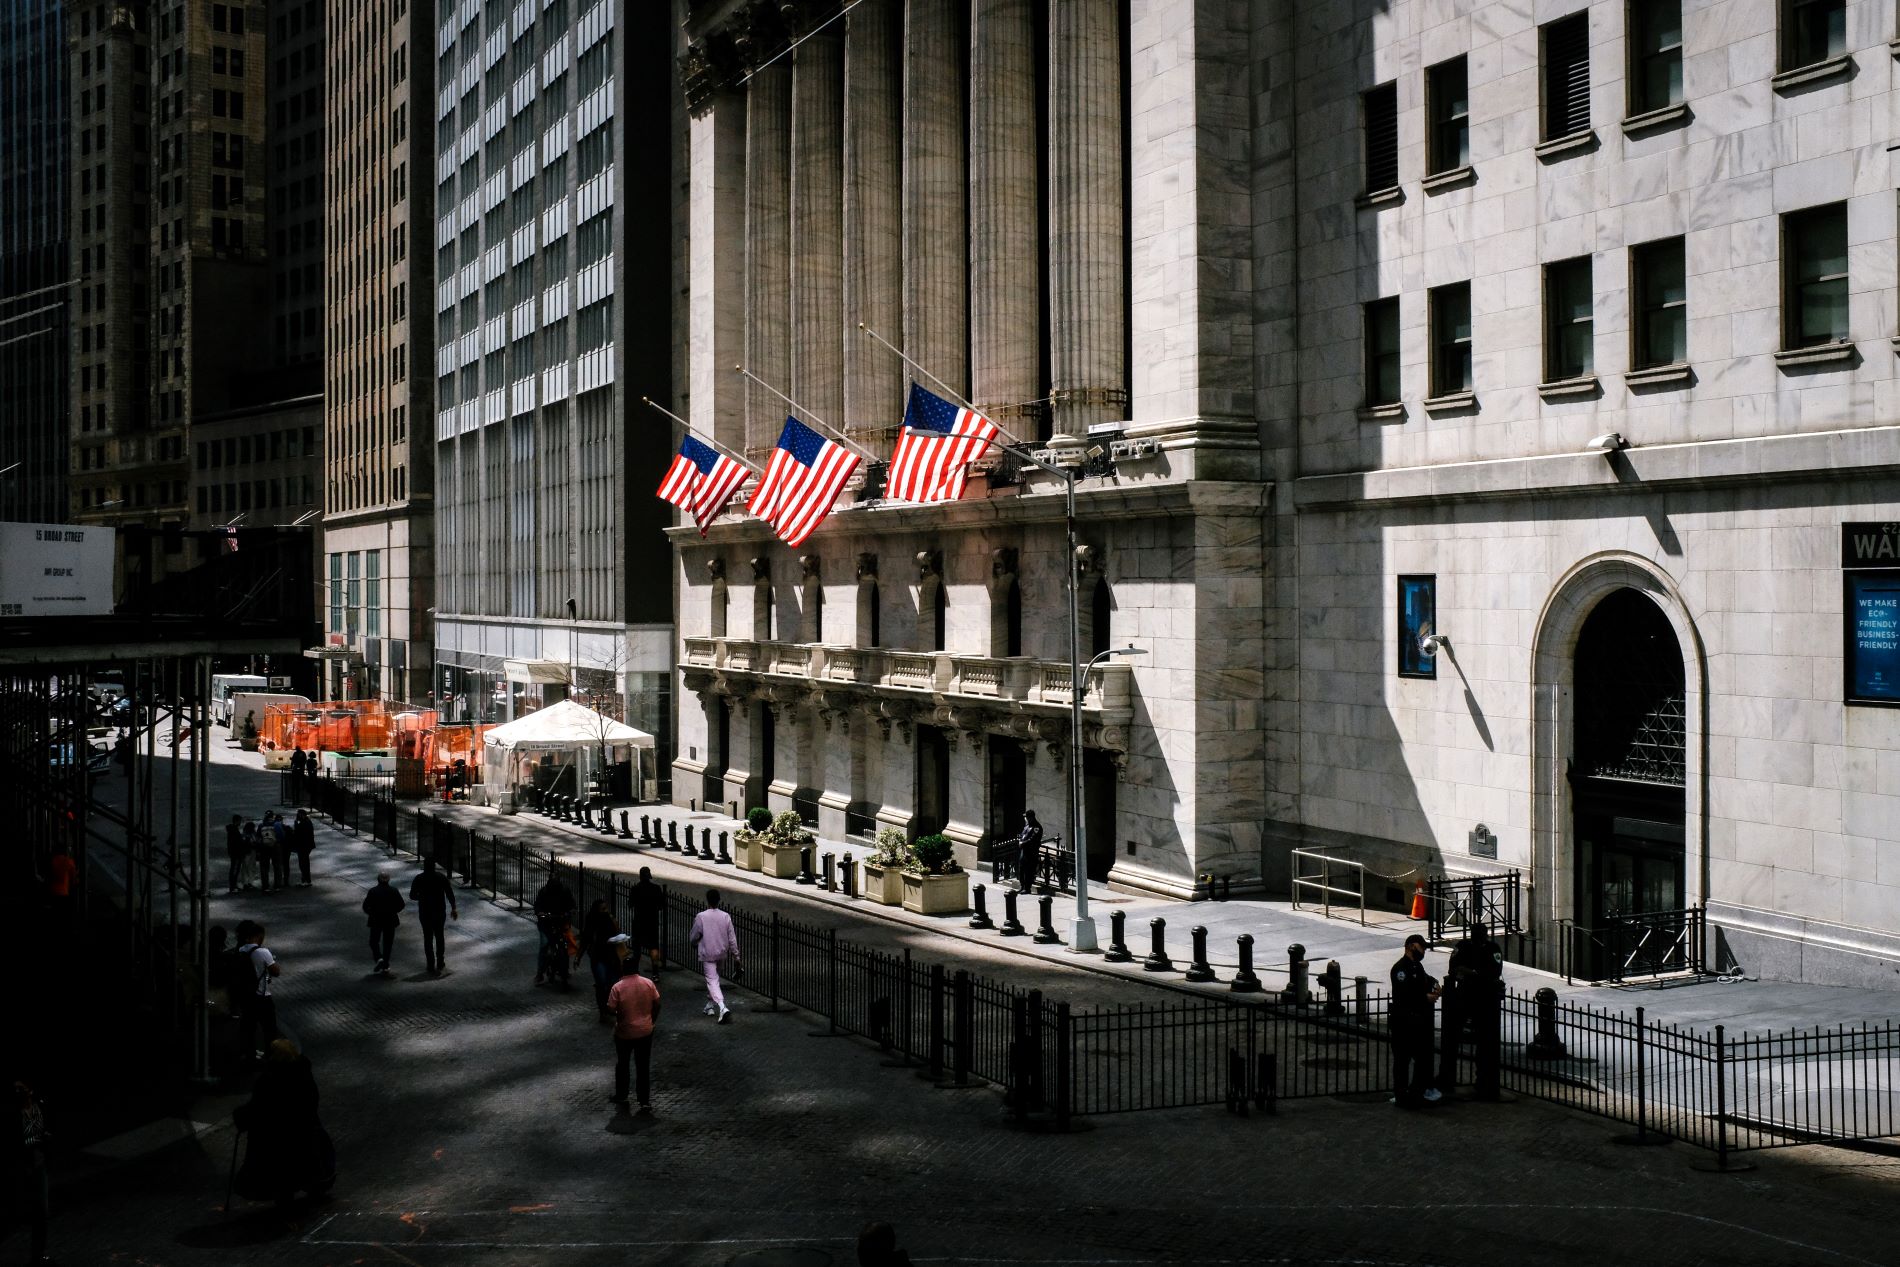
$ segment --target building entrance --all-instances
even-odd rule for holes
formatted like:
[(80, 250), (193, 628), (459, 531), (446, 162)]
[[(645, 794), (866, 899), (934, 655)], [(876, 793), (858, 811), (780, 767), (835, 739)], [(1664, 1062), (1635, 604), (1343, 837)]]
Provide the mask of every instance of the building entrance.
[(1012, 740), (992, 737), (988, 746), (990, 795), (989, 800), (989, 839), (991, 843), (1015, 839), (1022, 829), (1026, 795), (1026, 762), (1021, 744)]
[(918, 836), (942, 832), (948, 820), (949, 756), (945, 734), (937, 727), (918, 725), (915, 731), (917, 807), (914, 829)]
[(1575, 853), (1572, 960), (1594, 978), (1627, 971), (1667, 969), (1683, 954), (1678, 936), (1686, 904), (1685, 793), (1685, 678), (1681, 647), (1664, 614), (1648, 596), (1627, 587), (1607, 595), (1584, 622), (1576, 650), (1574, 758), (1571, 767)]

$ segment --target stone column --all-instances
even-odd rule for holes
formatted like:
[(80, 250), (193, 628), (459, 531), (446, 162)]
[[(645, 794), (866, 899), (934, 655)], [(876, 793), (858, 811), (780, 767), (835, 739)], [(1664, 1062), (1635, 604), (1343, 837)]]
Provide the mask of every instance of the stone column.
[(734, 448), (745, 445), (745, 395), (742, 382), (731, 368), (744, 357), (746, 110), (744, 98), (732, 92), (716, 92), (689, 116), (689, 149), (689, 417), (695, 428)]
[(917, 811), (916, 751), (914, 729), (909, 721), (875, 717), (867, 719), (879, 729), (868, 740), (879, 753), (874, 765), (879, 775), (873, 787), (878, 805), (875, 818), (877, 828), (891, 826), (906, 832), (910, 830)]
[(1127, 407), (1124, 353), (1124, 237), (1121, 141), (1121, 61), (1116, 0), (1067, 0), (1049, 7), (1051, 388), (1054, 432), (1084, 438), (1089, 423), (1122, 419)]
[(842, 280), (843, 258), (841, 190), (843, 89), (842, 40), (834, 24), (808, 36), (793, 50), (791, 138), (791, 260), (792, 386), (790, 394), (823, 421), (837, 427), (842, 422), (844, 333)]
[(764, 788), (765, 803), (775, 815), (794, 808), (793, 800), (801, 785), (801, 753), (808, 741), (809, 724), (808, 709), (794, 703), (785, 702), (769, 705), (776, 710), (773, 730), (774, 750), (772, 765), (773, 778)]
[(955, 858), (966, 870), (974, 870), (978, 861), (988, 856), (990, 795), (988, 736), (981, 732), (960, 731), (953, 729), (946, 732), (953, 744), (949, 754), (950, 779), (947, 791), (948, 811), (944, 832), (956, 845)]
[(904, 346), (911, 357), (959, 394), (967, 391), (967, 355), (965, 165), (963, 130), (965, 81), (957, 0), (911, 0), (905, 13), (902, 136)]
[(855, 715), (846, 701), (829, 701), (817, 711), (818, 728), (814, 735), (818, 748), (821, 781), (818, 798), (819, 834), (824, 839), (843, 840), (847, 833), (847, 814), (852, 802), (852, 772), (854, 751), (859, 738), (853, 731), (869, 724), (867, 719)]
[(899, 64), (894, 49), (894, 0), (861, 0), (845, 17), (844, 175), (843, 184), (844, 258), (844, 425), (853, 435), (897, 427), (902, 413), (904, 373), (900, 361), (856, 330), (860, 321), (899, 347), (903, 346), (899, 128), (900, 106)]
[(1039, 395), (1040, 290), (1035, 51), (1035, 6), (1031, 0), (974, 0), (970, 84), (970, 302), (972, 402), (1018, 435), (1034, 431), (1014, 421), (1020, 411), (1001, 408), (1026, 402)]
[(756, 772), (760, 767), (755, 721), (755, 703), (750, 697), (734, 695), (727, 700), (729, 710), (728, 725), (729, 747), (722, 776), (725, 800), (729, 803), (737, 802), (739, 816), (743, 818), (750, 808), (763, 804), (763, 780)]
[[(756, 69), (747, 87), (745, 210), (744, 364), (754, 373), (783, 392), (789, 388), (791, 359), (789, 202), (790, 194), (789, 153), (791, 70), (787, 59)], [(746, 401), (746, 447), (753, 452), (765, 451), (775, 443), (787, 412), (780, 400), (762, 388), (748, 383)]]

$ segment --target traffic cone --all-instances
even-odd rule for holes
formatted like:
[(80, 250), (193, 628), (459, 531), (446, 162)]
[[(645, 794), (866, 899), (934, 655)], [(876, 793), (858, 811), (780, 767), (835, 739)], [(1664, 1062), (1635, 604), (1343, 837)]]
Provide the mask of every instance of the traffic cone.
[(1423, 920), (1427, 918), (1427, 906), (1423, 883), (1421, 879), (1415, 885), (1415, 889), (1410, 908), (1410, 919), (1415, 920)]

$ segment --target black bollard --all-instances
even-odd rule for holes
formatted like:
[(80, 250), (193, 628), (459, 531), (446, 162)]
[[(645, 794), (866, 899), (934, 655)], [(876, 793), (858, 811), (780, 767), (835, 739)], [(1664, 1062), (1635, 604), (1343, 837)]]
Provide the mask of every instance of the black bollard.
[(640, 830), (639, 839), (642, 844), (651, 844), (655, 842), (650, 826), (649, 816), (642, 815), (640, 821)]
[(820, 872), (818, 880), (818, 887), (825, 891), (836, 891), (836, 878), (835, 855), (827, 850), (820, 855)]
[(1299, 1005), (1310, 1003), (1311, 995), (1307, 985), (1308, 971), (1305, 955), (1306, 948), (1297, 942), (1288, 946), (1289, 972), (1289, 984), (1282, 994), (1282, 1001)]
[(969, 927), (976, 929), (990, 929), (994, 927), (993, 920), (987, 911), (986, 902), (986, 886), (978, 882), (973, 888), (974, 913), (969, 922)]
[(1060, 939), (1053, 927), (1052, 918), (1053, 897), (1045, 895), (1039, 899), (1039, 926), (1032, 940), (1039, 944), (1052, 944), (1059, 943)]
[(999, 931), (1002, 936), (1021, 936), (1025, 931), (1017, 916), (1017, 899), (1019, 895), (1016, 890), (1010, 889), (1005, 891), (1005, 920)]
[(1110, 946), (1104, 955), (1105, 962), (1128, 962), (1132, 960), (1132, 954), (1125, 942), (1125, 912), (1116, 909), (1110, 915), (1111, 931)]
[(718, 835), (718, 851), (717, 862), (722, 865), (733, 865), (733, 859), (729, 851), (728, 838), (728, 832), (722, 831)]
[(1558, 996), (1553, 989), (1546, 987), (1535, 992), (1534, 999), (1537, 1009), (1537, 1032), (1525, 1049), (1526, 1055), (1534, 1059), (1551, 1060), (1564, 1058), (1567, 1054), (1567, 1047), (1557, 1035), (1556, 1019)]
[(809, 886), (815, 884), (815, 878), (812, 868), (812, 855), (813, 851), (810, 845), (800, 846), (799, 857), (799, 870), (794, 882), (799, 885)]
[(855, 899), (857, 895), (856, 872), (856, 865), (853, 860), (852, 855), (847, 852), (842, 857), (841, 864), (843, 875), (843, 886), (844, 896), (851, 899)]
[(1190, 982), (1210, 982), (1216, 980), (1216, 974), (1208, 959), (1207, 944), (1207, 928), (1198, 925), (1191, 928), (1192, 960), (1190, 967), (1185, 974), (1185, 979)]
[(629, 824), (629, 811), (623, 810), (620, 815), (620, 823), (618, 833), (619, 839), (632, 839), (632, 833)]
[(1354, 1012), (1355, 1022), (1362, 1027), (1368, 1024), (1369, 1012), (1368, 978), (1358, 975), (1354, 980)]
[(713, 861), (715, 857), (712, 846), (712, 830), (709, 826), (703, 829), (699, 858), (705, 861)]
[(1142, 964), (1145, 971), (1156, 972), (1172, 971), (1174, 967), (1171, 959), (1166, 955), (1164, 942), (1166, 925), (1165, 919), (1158, 917), (1150, 920), (1151, 932), (1151, 951)]
[(676, 821), (668, 821), (667, 826), (667, 838), (665, 847), (668, 851), (679, 852), (678, 831), (678, 825)]
[(1342, 1016), (1345, 1011), (1341, 997), (1343, 985), (1341, 968), (1337, 960), (1329, 961), (1326, 969), (1320, 974), (1319, 981), (1326, 994), (1326, 1000), (1323, 1011), (1326, 1016)]
[(1230, 991), (1245, 993), (1259, 992), (1262, 988), (1260, 980), (1253, 968), (1253, 951), (1254, 939), (1251, 934), (1242, 933), (1237, 939), (1239, 966), (1237, 973), (1230, 983)]
[(607, 807), (603, 806), (600, 812), (599, 830), (603, 835), (612, 836), (616, 835), (611, 819), (611, 812)]

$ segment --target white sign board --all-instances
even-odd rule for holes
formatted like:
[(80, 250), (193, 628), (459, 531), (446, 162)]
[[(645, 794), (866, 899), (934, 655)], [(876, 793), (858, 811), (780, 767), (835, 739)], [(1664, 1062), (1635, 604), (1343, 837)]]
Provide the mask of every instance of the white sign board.
[(107, 615), (113, 612), (114, 555), (114, 530), (108, 527), (49, 524), (0, 523), (0, 618), (30, 616)]

